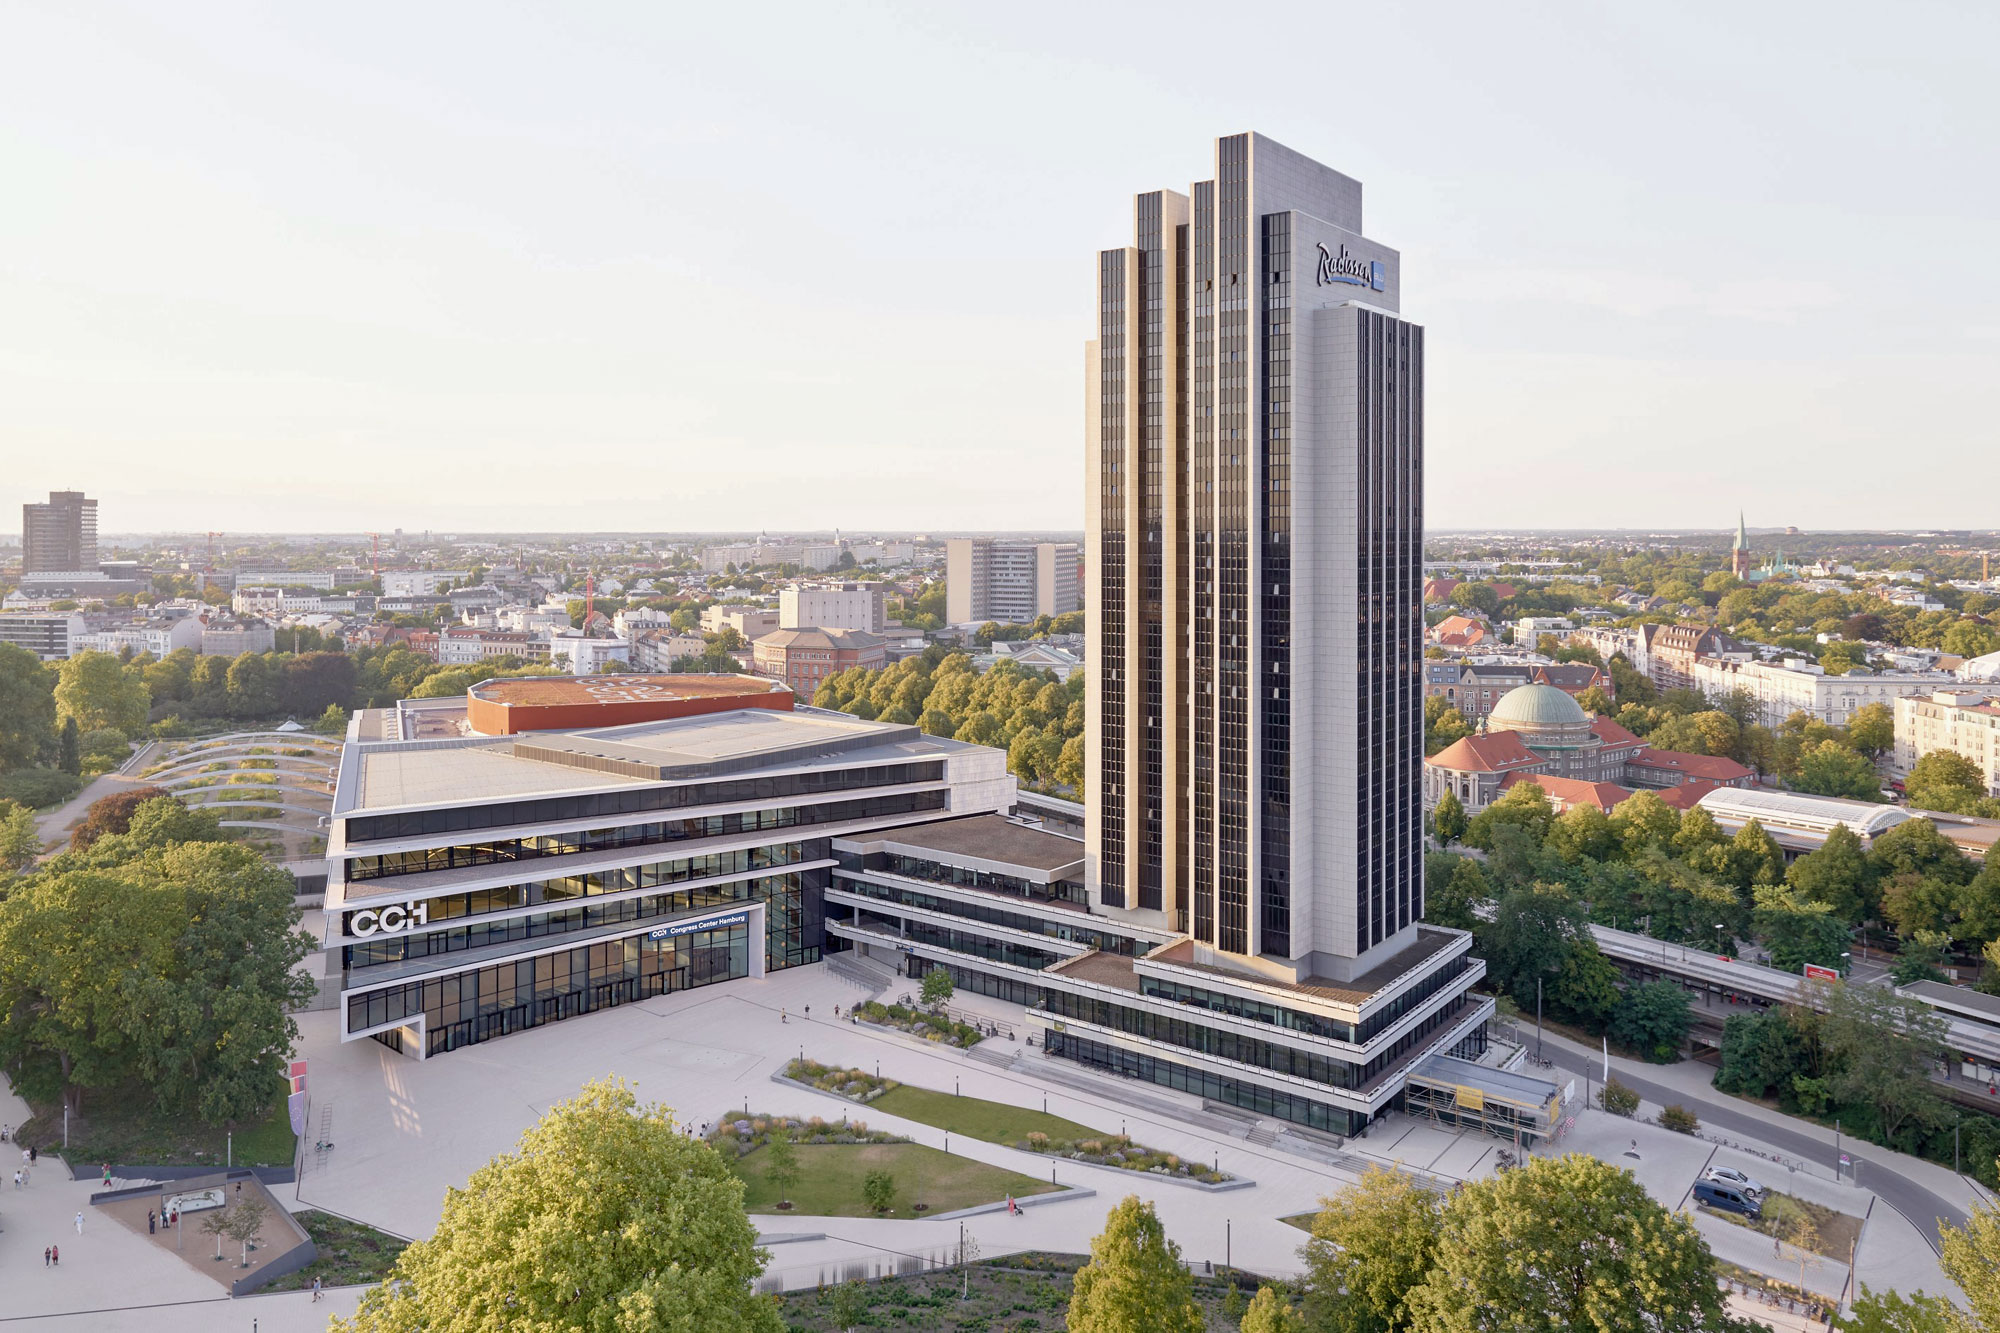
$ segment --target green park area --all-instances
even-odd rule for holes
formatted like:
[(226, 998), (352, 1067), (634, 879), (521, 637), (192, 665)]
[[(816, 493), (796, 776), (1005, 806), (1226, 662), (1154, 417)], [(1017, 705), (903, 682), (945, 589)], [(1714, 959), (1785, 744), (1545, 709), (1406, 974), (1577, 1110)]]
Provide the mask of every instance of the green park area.
[[(732, 1169), (747, 1183), (745, 1206), (750, 1213), (792, 1212), (815, 1216), (915, 1218), (1054, 1190), (1052, 1183), (913, 1143), (853, 1143), (796, 1145), (797, 1179), (782, 1192), (769, 1176), (772, 1158), (768, 1144), (732, 1162)], [(870, 1205), (868, 1179), (885, 1172), (893, 1182), (889, 1208), (881, 1211)], [(780, 1210), (781, 1198), (793, 1206)]]
[(219, 1165), (287, 1167), (293, 1164), (296, 1139), (281, 1099), (270, 1111), (233, 1128), (205, 1125), (197, 1115), (162, 1110), (142, 1087), (135, 1086), (121, 1093), (114, 1091), (89, 1098), (84, 1112), (70, 1116), (69, 1148), (64, 1151), (63, 1114), (59, 1102), (30, 1103), (36, 1114), (17, 1131), (21, 1141), (63, 1154), (82, 1174), (102, 1163), (126, 1164)]
[(1026, 1142), (1032, 1133), (1040, 1133), (1057, 1140), (1087, 1140), (1099, 1135), (1100, 1131), (1046, 1112), (978, 1098), (958, 1096), (904, 1084), (892, 1088), (869, 1103), (872, 1109), (985, 1141), (1013, 1146)]
[(293, 1214), (314, 1242), (318, 1256), (312, 1264), (270, 1282), (266, 1290), (307, 1290), (317, 1277), (326, 1288), (382, 1281), (409, 1242), (368, 1225), (312, 1209)]

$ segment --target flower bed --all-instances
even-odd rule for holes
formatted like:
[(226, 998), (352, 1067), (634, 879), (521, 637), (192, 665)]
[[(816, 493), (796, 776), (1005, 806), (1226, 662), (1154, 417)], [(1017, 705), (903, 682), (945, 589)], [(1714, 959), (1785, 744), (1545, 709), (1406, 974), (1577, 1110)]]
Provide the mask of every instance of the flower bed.
[(793, 1059), (784, 1069), (782, 1076), (812, 1087), (866, 1105), (899, 1085), (895, 1080), (881, 1078), (859, 1069), (828, 1066), (808, 1059)]
[(1128, 1137), (1111, 1135), (1081, 1140), (1055, 1139), (1036, 1130), (1015, 1146), (1023, 1150), (1054, 1155), (1091, 1164), (1194, 1180), (1207, 1184), (1222, 1184), (1234, 1179), (1230, 1174), (1185, 1161), (1175, 1154), (1137, 1144)]
[(889, 1144), (910, 1142), (907, 1137), (869, 1129), (863, 1121), (851, 1121), (844, 1117), (832, 1122), (818, 1116), (795, 1118), (757, 1114), (745, 1115), (732, 1111), (708, 1127), (707, 1140), (726, 1154), (741, 1157), (768, 1143), (775, 1132), (787, 1131), (795, 1144)]
[(862, 1021), (903, 1031), (927, 1040), (967, 1048), (977, 1045), (984, 1037), (975, 1026), (953, 1020), (946, 1016), (903, 1004), (884, 1005), (870, 1000), (859, 1007)]

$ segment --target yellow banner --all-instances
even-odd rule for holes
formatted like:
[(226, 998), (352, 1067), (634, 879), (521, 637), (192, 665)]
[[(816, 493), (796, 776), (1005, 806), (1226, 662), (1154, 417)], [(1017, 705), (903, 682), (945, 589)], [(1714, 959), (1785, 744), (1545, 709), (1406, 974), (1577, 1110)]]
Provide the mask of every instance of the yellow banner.
[(1484, 1094), (1480, 1089), (1459, 1085), (1456, 1089), (1456, 1102), (1459, 1107), (1470, 1110), (1480, 1111), (1484, 1109)]

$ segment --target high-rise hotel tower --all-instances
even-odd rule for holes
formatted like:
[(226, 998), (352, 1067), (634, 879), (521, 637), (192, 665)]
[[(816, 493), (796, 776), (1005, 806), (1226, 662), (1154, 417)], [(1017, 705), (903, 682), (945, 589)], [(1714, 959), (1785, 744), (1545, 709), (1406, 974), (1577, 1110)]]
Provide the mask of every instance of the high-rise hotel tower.
[(1314, 978), (1344, 985), (1421, 950), (1422, 873), (1423, 328), (1400, 317), (1400, 256), (1362, 234), (1362, 184), (1255, 133), (1218, 139), (1212, 180), (1136, 196), (1133, 244), (1099, 254), (1098, 335), (1088, 346), (1088, 580), (1094, 665), (1087, 711), (1088, 888), (1107, 913), (1191, 934), (1203, 956), (1224, 967), (1297, 984)]
[[(825, 896), (827, 947), (917, 978), (943, 966), (959, 986), (1023, 1004), (1045, 1054), (1323, 1131), (1355, 1133), (1395, 1104), (1455, 1107), (1471, 1068), (1447, 1057), (1483, 1056), (1493, 1001), (1467, 992), (1484, 973), (1467, 932), (1423, 924), (1421, 610), (1423, 330), (1399, 317), (1398, 255), (1361, 236), (1361, 185), (1264, 138), (1244, 134), (1217, 142), (1214, 180), (1137, 196), (1133, 245), (1100, 254), (1098, 335), (1088, 350), (1088, 596), (1092, 630), (1084, 842), (993, 817), (944, 820), (893, 837), (833, 841), (840, 862)], [(1511, 1073), (1488, 1106), (1509, 1132), (1542, 1133), (1555, 1116), (1554, 1087)]]

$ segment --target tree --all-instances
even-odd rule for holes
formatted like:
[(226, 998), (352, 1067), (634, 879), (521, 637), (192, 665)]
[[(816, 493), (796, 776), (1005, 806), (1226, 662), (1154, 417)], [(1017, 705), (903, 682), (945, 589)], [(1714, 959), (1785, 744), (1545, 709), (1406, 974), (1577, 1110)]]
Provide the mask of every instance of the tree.
[(941, 966), (932, 968), (926, 974), (921, 985), (921, 998), (926, 1007), (936, 1009), (948, 1003), (954, 992), (954, 985), (949, 971)]
[(1075, 1276), (1065, 1324), (1072, 1333), (1203, 1333), (1207, 1322), (1193, 1298), (1193, 1276), (1181, 1263), (1179, 1246), (1169, 1241), (1152, 1205), (1129, 1195), (1109, 1213), (1104, 1230), (1092, 1241), (1090, 1260)]
[(61, 663), (54, 695), (59, 718), (73, 719), (81, 730), (109, 728), (133, 737), (140, 734), (146, 726), (151, 697), (140, 673), (128, 671), (115, 655), (87, 650)]
[(1827, 904), (1837, 916), (1852, 925), (1871, 918), (1874, 907), (1873, 878), (1858, 836), (1845, 824), (1836, 826), (1818, 849), (1794, 862), (1787, 873), (1787, 883), (1802, 902)]
[(115, 792), (92, 803), (87, 809), (83, 818), (72, 829), (69, 845), (72, 850), (86, 850), (101, 837), (128, 832), (134, 814), (141, 805), (156, 799), (174, 799), (167, 789), (155, 785)]
[(1404, 1173), (1370, 1166), (1355, 1183), (1322, 1200), (1308, 1240), (1299, 1252), (1305, 1269), (1306, 1325), (1314, 1329), (1339, 1330), (1343, 1333), (1386, 1333), (1409, 1326), (1408, 1295), (1424, 1280), (1434, 1262), (1442, 1208), (1442, 1199)]
[(1622, 1004), (1617, 968), (1598, 948), (1593, 939), (1581, 938), (1564, 958), (1557, 976), (1547, 987), (1547, 1002), (1552, 1011), (1561, 1017), (1579, 1024), (1593, 1033), (1602, 1031)]
[(33, 864), (41, 850), (41, 838), (32, 811), (11, 801), (0, 800), (0, 871), (10, 874), (20, 873)]
[(350, 717), (347, 711), (338, 704), (328, 704), (314, 725), (313, 730), (320, 735), (335, 737), (344, 736), (349, 724)]
[(1306, 1325), (1300, 1312), (1288, 1302), (1276, 1288), (1264, 1284), (1250, 1301), (1240, 1323), (1240, 1333), (1305, 1333)]
[(80, 775), (82, 768), (82, 754), (79, 727), (75, 716), (64, 717), (57, 739), (57, 767), (67, 774)]
[(1928, 1077), (1945, 1048), (1946, 1024), (1929, 1007), (1876, 986), (1810, 981), (1804, 984), (1814, 993), (1813, 1007), (1821, 1011), (1820, 1041), (1834, 1069), (1830, 1089), (1839, 1099), (1870, 1106), (1884, 1135), (1891, 1140), (1905, 1124), (1931, 1126), (1949, 1119)]
[(1894, 746), (1895, 738), (1894, 714), (1889, 704), (1878, 702), (1866, 704), (1856, 709), (1846, 727), (1849, 744), (1872, 762), (1877, 760)]
[(1769, 950), (1771, 967), (1796, 973), (1808, 964), (1841, 968), (1851, 940), (1846, 926), (1825, 903), (1802, 901), (1787, 889), (1774, 888), (1757, 891), (1756, 931)]
[(1468, 824), (1463, 805), (1454, 793), (1447, 791), (1440, 797), (1433, 814), (1433, 825), (1439, 842), (1446, 848), (1464, 837)]
[(199, 1228), (203, 1234), (215, 1237), (216, 1247), (214, 1258), (218, 1261), (222, 1259), (222, 1243), (224, 1238), (230, 1235), (231, 1230), (229, 1216), (225, 1209), (211, 1209), (203, 1217)]
[(1619, 803), (1611, 814), (1611, 827), (1629, 859), (1647, 846), (1664, 847), (1670, 845), (1679, 828), (1680, 817), (1677, 811), (1663, 801), (1654, 792), (1641, 791)]
[(879, 1214), (889, 1212), (893, 1207), (897, 1191), (897, 1185), (893, 1174), (883, 1169), (867, 1172), (863, 1180), (863, 1196), (871, 1210)]
[(1932, 820), (1914, 817), (1875, 837), (1868, 852), (1868, 863), (1879, 880), (1901, 875), (1916, 875), (1938, 879), (1952, 886), (1963, 885), (1973, 879), (1975, 867), (1957, 846), (1939, 830)]
[(251, 719), (269, 716), (279, 710), (279, 682), (269, 657), (245, 651), (231, 662), (226, 673), (226, 689), (227, 707), (230, 716), (240, 719)]
[(1636, 1111), (1641, 1101), (1637, 1092), (1614, 1077), (1605, 1083), (1598, 1092), (1598, 1099), (1601, 1106), (1607, 1113), (1630, 1118)]
[(255, 1199), (247, 1199), (227, 1209), (224, 1233), (241, 1245), (243, 1250), (241, 1267), (249, 1267), (248, 1255), (251, 1243), (258, 1238), (269, 1210), (265, 1204)]
[(1426, 856), (1425, 920), (1437, 925), (1469, 930), (1476, 924), (1473, 908), (1491, 900), (1494, 891), (1479, 863), (1471, 858), (1445, 854)]
[(1785, 880), (1787, 868), (1783, 850), (1755, 818), (1745, 823), (1730, 841), (1728, 862), (1737, 883), (1745, 889), (1780, 884)]
[(2000, 650), (2000, 636), (1989, 626), (1965, 619), (1955, 624), (1945, 632), (1941, 646), (1945, 653), (1970, 658), (1982, 657)]
[(1699, 1131), (1699, 1121), (1695, 1113), (1681, 1104), (1671, 1104), (1662, 1108), (1659, 1122), (1662, 1127), (1677, 1132), (1692, 1135)]
[(1691, 1005), (1686, 991), (1677, 983), (1662, 980), (1644, 983), (1627, 989), (1610, 1022), (1609, 1035), (1620, 1044), (1639, 1051), (1652, 1063), (1670, 1063), (1677, 1059), (1680, 1045), (1692, 1023)]
[(1794, 785), (1798, 790), (1819, 795), (1857, 799), (1880, 800), (1880, 782), (1870, 761), (1855, 750), (1835, 740), (1824, 740), (1802, 752)]
[(788, 1130), (779, 1128), (773, 1130), (766, 1146), (765, 1176), (780, 1193), (781, 1206), (789, 1207), (789, 1190), (800, 1178), (801, 1170), (795, 1145)]
[(0, 643), (0, 771), (29, 767), (54, 752), (57, 709), (54, 697), (55, 678), (32, 653), (12, 643)]
[(1688, 1217), (1666, 1212), (1628, 1172), (1580, 1153), (1554, 1159), (1533, 1159), (1522, 1168), (1464, 1186), (1445, 1206), (1431, 1272), (1410, 1295), (1411, 1326), (1438, 1333), (1470, 1333), (1492, 1329), (1589, 1329), (1596, 1333), (1698, 1333), (1750, 1327), (1727, 1315), (1710, 1251)]
[(1558, 975), (1568, 954), (1590, 935), (1583, 907), (1558, 886), (1539, 884), (1505, 893), (1495, 907), (1492, 920), (1476, 929), (1480, 950), (1486, 957), (1495, 987), (1508, 992), (1519, 1006), (1528, 1007), (1535, 1003), (1537, 979), (1550, 980)]
[(743, 1209), (744, 1186), (706, 1140), (687, 1137), (662, 1105), (639, 1105), (628, 1084), (613, 1078), (585, 1085), (580, 1096), (555, 1106), (523, 1134), (517, 1151), (497, 1157), (473, 1174), (465, 1189), (448, 1189), (441, 1219), (433, 1234), (403, 1250), (386, 1281), (365, 1294), (353, 1321), (333, 1320), (339, 1333), (396, 1333), (415, 1328), (530, 1328), (547, 1332), (657, 1328), (702, 1333), (783, 1333), (777, 1309), (752, 1288), (767, 1258)]
[(1989, 1204), (1976, 1205), (1964, 1228), (1945, 1226), (1941, 1232), (1943, 1246), (1942, 1265), (1946, 1273), (1961, 1289), (1971, 1307), (1973, 1321), (1954, 1320), (1962, 1326), (1969, 1322), (1983, 1333), (2000, 1328), (2000, 1211)]
[(1920, 1292), (1906, 1298), (1896, 1291), (1874, 1292), (1863, 1282), (1860, 1297), (1853, 1302), (1848, 1313), (1838, 1318), (1835, 1327), (1843, 1333), (1960, 1333), (1962, 1319), (1949, 1299)]
[(843, 1333), (849, 1333), (867, 1318), (869, 1306), (866, 1284), (858, 1280), (848, 1280), (837, 1284), (833, 1289), (831, 1301), (831, 1314), (834, 1322)]
[(1469, 822), (1464, 841), (1484, 850), (1492, 849), (1495, 828), (1502, 825), (1513, 825), (1526, 830), (1537, 844), (1544, 842), (1556, 815), (1546, 792), (1539, 784), (1527, 780), (1510, 788)]
[[(51, 1095), (59, 1088), (74, 1109), (86, 1091), (138, 1080), (162, 1108), (193, 1112), (211, 1124), (248, 1120), (270, 1108), (298, 1034), (292, 1013), (310, 1000), (315, 983), (296, 969), (316, 943), (297, 928), (291, 877), (246, 848), (220, 843), (149, 845), (143, 819), (154, 810), (179, 810), (171, 800), (149, 802), (134, 818), (134, 831), (101, 839), (88, 853), (67, 853), (13, 888), (0, 906), (0, 1060), (29, 1069)], [(122, 843), (131, 858), (116, 861)]]
[(1953, 750), (1937, 749), (1922, 755), (1913, 766), (1906, 782), (1906, 795), (1912, 807), (1949, 813), (1972, 814), (1977, 803), (1986, 798), (1986, 784), (1984, 772), (1977, 763)]
[(1595, 804), (1581, 803), (1572, 806), (1552, 821), (1545, 845), (1567, 862), (1577, 862), (1585, 860), (1605, 861), (1615, 858), (1619, 850), (1618, 842), (1611, 829), (1609, 817)]
[(300, 654), (284, 662), (280, 674), (279, 691), (282, 709), (300, 719), (322, 715), (326, 709), (344, 704), (353, 698), (357, 684), (355, 660), (343, 652), (315, 651)]

